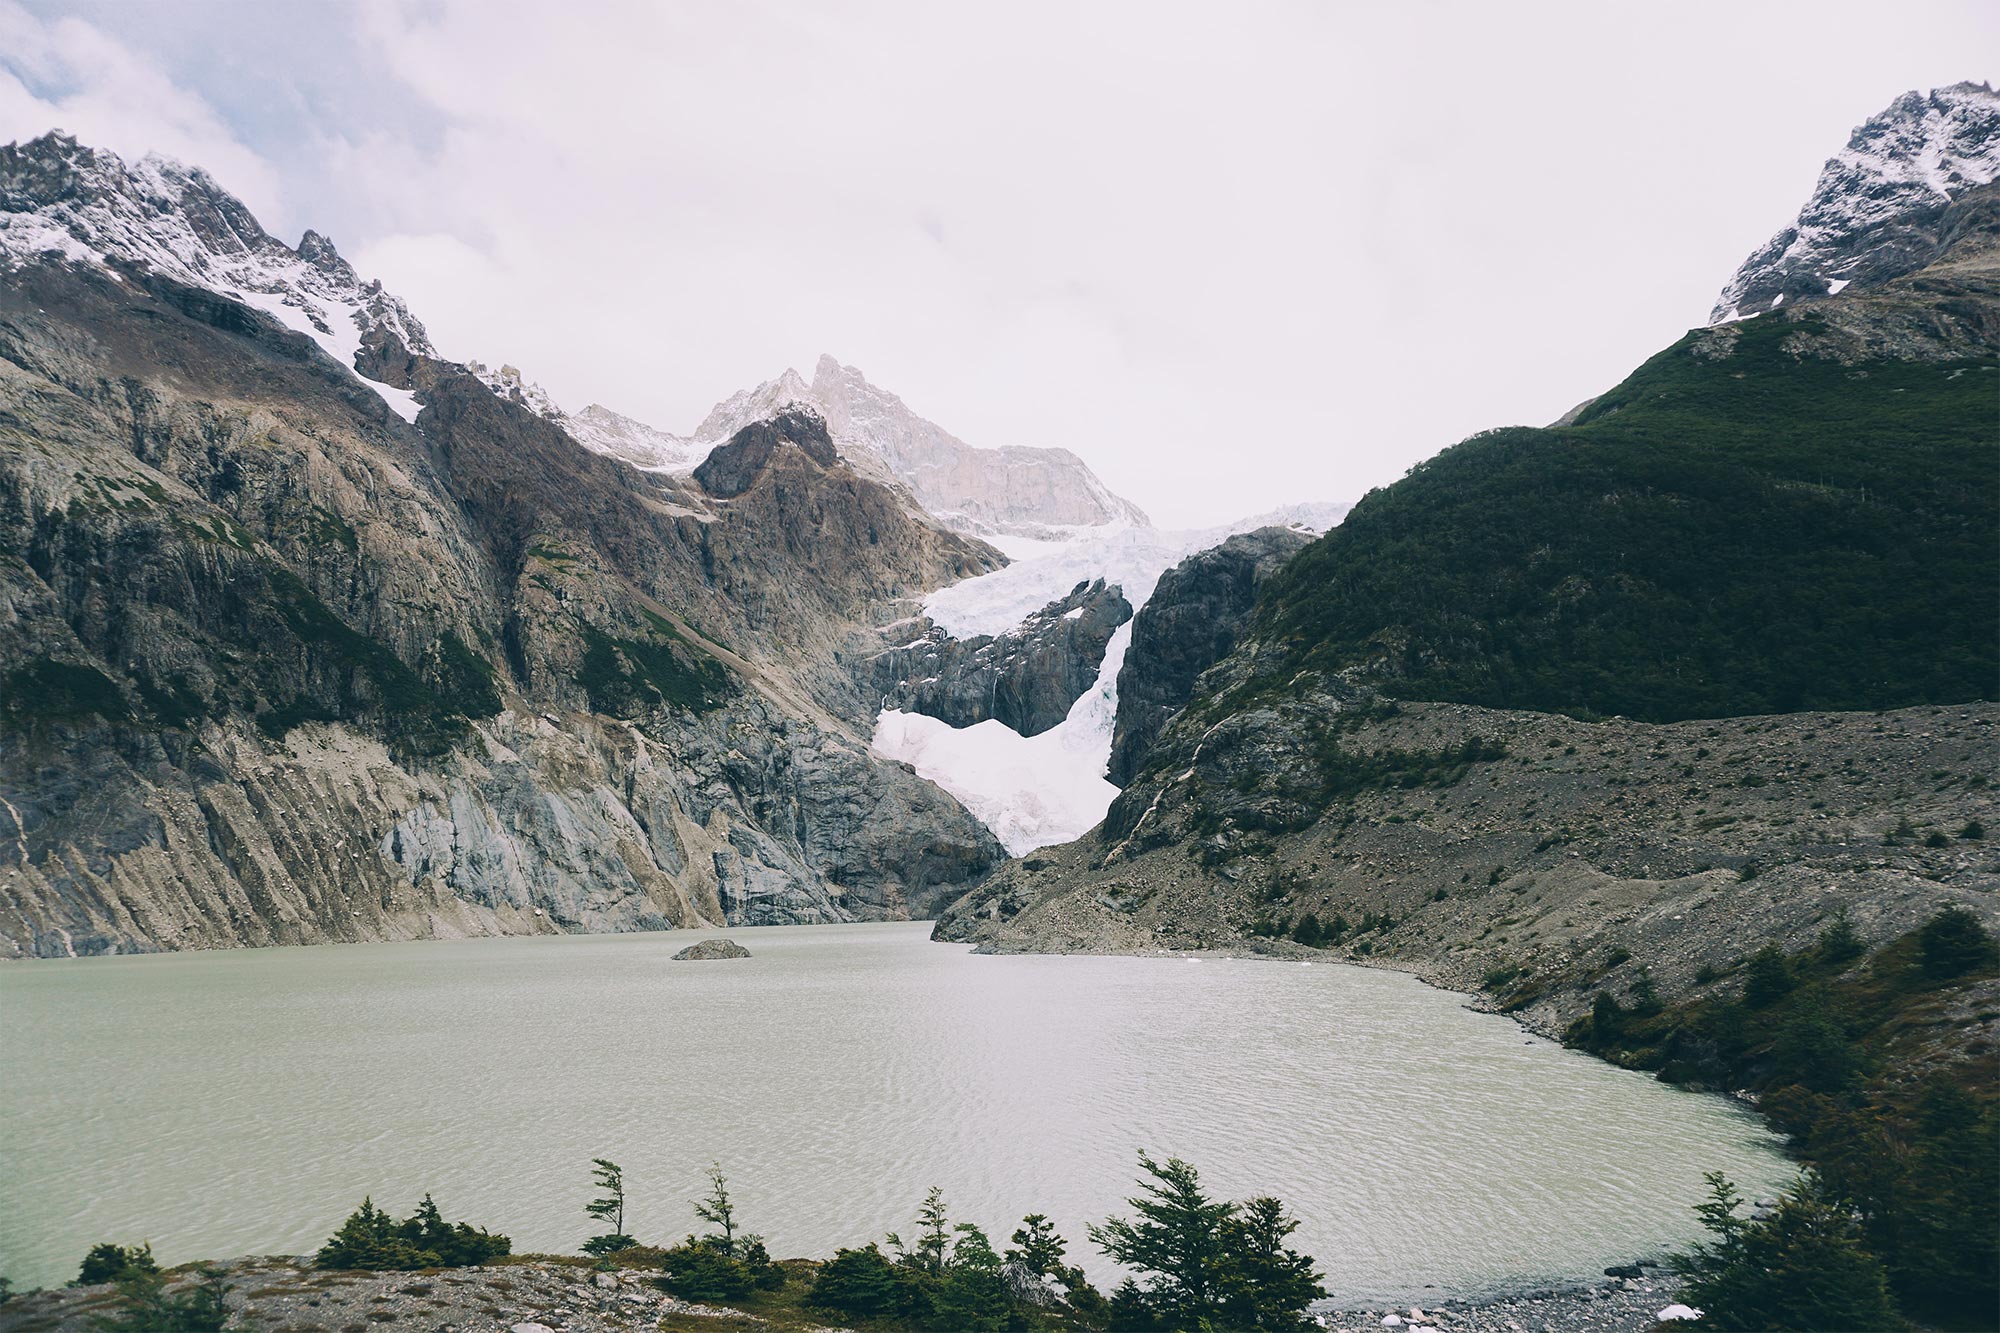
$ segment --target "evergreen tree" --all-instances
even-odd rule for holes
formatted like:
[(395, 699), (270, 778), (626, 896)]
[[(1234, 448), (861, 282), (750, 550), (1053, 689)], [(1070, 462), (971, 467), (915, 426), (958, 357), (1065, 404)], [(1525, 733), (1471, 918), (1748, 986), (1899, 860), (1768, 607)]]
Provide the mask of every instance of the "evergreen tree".
[(1004, 1254), (1007, 1261), (1021, 1264), (1037, 1276), (1064, 1276), (1065, 1270), (1061, 1262), (1066, 1253), (1066, 1245), (1045, 1214), (1029, 1214), (1023, 1220), (1022, 1226), (1011, 1235), (1013, 1245)]
[(733, 1207), (719, 1163), (712, 1163), (707, 1174), (712, 1188), (708, 1196), (694, 1205), (696, 1215), (718, 1228), (719, 1232), (703, 1238), (714, 1242), (722, 1253), (732, 1258), (737, 1257), (736, 1229)]
[(1865, 952), (1865, 946), (1854, 930), (1847, 914), (1844, 910), (1837, 914), (1822, 933), (1816, 950), (1819, 961), (1829, 965), (1838, 965), (1859, 957)]
[(978, 1333), (1009, 1328), (1015, 1312), (1012, 1294), (1001, 1272), (1002, 1262), (984, 1232), (974, 1224), (961, 1223), (954, 1226), (951, 1253), (930, 1300), (930, 1315), (924, 1322), (935, 1329)]
[(1235, 1204), (1210, 1200), (1201, 1188), (1196, 1168), (1175, 1157), (1160, 1163), (1142, 1151), (1138, 1162), (1149, 1179), (1141, 1179), (1142, 1195), (1127, 1201), (1138, 1214), (1136, 1222), (1117, 1217), (1089, 1228), (1090, 1239), (1112, 1260), (1144, 1274), (1144, 1284), (1121, 1289), (1113, 1301), (1114, 1311), (1141, 1312), (1168, 1327), (1194, 1329), (1219, 1318), (1230, 1275), (1227, 1249), (1228, 1225), (1238, 1212)]
[(1775, 943), (1766, 943), (1750, 959), (1747, 965), (1744, 999), (1747, 1004), (1754, 1008), (1766, 1007), (1792, 990), (1795, 982), (1788, 960)]
[(933, 1186), (927, 1195), (918, 1213), (919, 1229), (914, 1247), (906, 1248), (899, 1235), (891, 1233), (888, 1239), (891, 1246), (898, 1254), (900, 1263), (930, 1274), (942, 1274), (950, 1241), (951, 1230), (941, 1188)]
[(389, 1214), (373, 1205), (371, 1196), (349, 1216), (316, 1254), (315, 1261), (320, 1268), (348, 1270), (391, 1271), (440, 1266), (440, 1257), (432, 1252), (420, 1250), (408, 1240)]
[(593, 1159), (592, 1183), (603, 1193), (585, 1206), (586, 1215), (601, 1223), (610, 1223), (611, 1231), (589, 1238), (582, 1247), (584, 1253), (600, 1256), (635, 1247), (638, 1242), (624, 1231), (625, 1199), (621, 1167), (605, 1159)]
[(159, 1271), (148, 1242), (136, 1247), (126, 1247), (105, 1241), (93, 1246), (87, 1253), (80, 1267), (79, 1274), (71, 1286), (92, 1285), (118, 1281), (128, 1276)]
[(1919, 939), (1922, 971), (1929, 977), (1940, 979), (1952, 978), (1993, 962), (1995, 951), (1993, 939), (1975, 915), (1963, 907), (1951, 906), (1941, 911), (1921, 928)]
[(1887, 1330), (1902, 1326), (1890, 1298), (1883, 1264), (1863, 1246), (1861, 1224), (1852, 1207), (1834, 1198), (1815, 1174), (1809, 1173), (1781, 1197), (1774, 1215), (1766, 1221), (1745, 1220), (1735, 1214), (1741, 1201), (1727, 1179), (1710, 1173), (1710, 1199), (1696, 1210), (1715, 1241), (1698, 1245), (1675, 1262), (1689, 1277), (1684, 1299), (1704, 1310), (1703, 1325), (1731, 1333), (1819, 1333), (1824, 1330)]
[(909, 1303), (904, 1281), (876, 1244), (872, 1243), (860, 1249), (839, 1249), (833, 1258), (820, 1266), (807, 1300), (810, 1305), (861, 1320), (887, 1319), (904, 1311)]
[(1225, 1323), (1230, 1328), (1300, 1330), (1318, 1327), (1305, 1313), (1306, 1305), (1326, 1294), (1312, 1258), (1288, 1247), (1285, 1242), (1300, 1222), (1286, 1215), (1281, 1201), (1271, 1197), (1256, 1197), (1243, 1204), (1239, 1215), (1226, 1223), (1224, 1237), (1231, 1268)]

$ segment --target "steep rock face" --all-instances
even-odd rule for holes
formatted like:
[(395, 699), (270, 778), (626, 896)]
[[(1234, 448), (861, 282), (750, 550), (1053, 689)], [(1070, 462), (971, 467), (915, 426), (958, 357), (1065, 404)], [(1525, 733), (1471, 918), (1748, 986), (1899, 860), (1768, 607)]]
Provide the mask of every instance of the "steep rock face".
[(1063, 722), (1076, 700), (1095, 683), (1113, 632), (1133, 616), (1131, 608), (1118, 589), (1099, 580), (1078, 584), (1067, 596), (1042, 608), (1006, 634), (957, 640), (926, 621), (923, 637), (877, 654), (871, 664), (873, 682), (883, 693), (882, 707), (923, 714), (959, 729), (992, 718), (1024, 736), (1040, 735)]
[(1285, 527), (1266, 527), (1230, 537), (1219, 546), (1192, 555), (1161, 576), (1150, 599), (1134, 619), (1132, 639), (1117, 679), (1118, 706), (1107, 777), (1116, 785), (1127, 786), (1138, 772), (1158, 734), (1191, 697), (1198, 677), (1234, 649), (1264, 581), (1310, 541), (1307, 535)]
[[(787, 447), (731, 499), (585, 451), (525, 403), (371, 325), (346, 364), (330, 359), (326, 340), (221, 291), (114, 255), (9, 250), (0, 281), (0, 953), (64, 953), (474, 933), (927, 915), (1001, 856), (994, 839), (940, 790), (866, 751), (872, 705), (841, 658), (855, 637), (900, 616), (929, 588), (999, 564), (998, 554), (938, 527), (901, 494)], [(9, 236), (25, 234), (22, 218), (98, 208), (60, 193), (51, 201), (9, 194)], [(328, 245), (294, 251), (321, 271), (339, 271)], [(396, 393), (423, 409), (416, 424), (395, 408)]]
[(1826, 163), (1812, 196), (1795, 221), (1748, 258), (1720, 294), (1710, 320), (1718, 322), (1762, 313), (1784, 303), (1878, 285), (1931, 264), (1940, 252), (1944, 211), (1959, 196), (2000, 176), (2000, 98), (1988, 85), (1966, 82), (1924, 94), (1909, 92), (1856, 130), (1844, 150)]

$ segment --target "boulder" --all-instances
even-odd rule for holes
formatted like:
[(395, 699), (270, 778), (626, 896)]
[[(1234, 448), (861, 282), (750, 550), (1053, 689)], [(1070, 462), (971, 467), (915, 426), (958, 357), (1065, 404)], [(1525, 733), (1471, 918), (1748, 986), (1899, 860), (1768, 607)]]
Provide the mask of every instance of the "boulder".
[(724, 938), (715, 938), (701, 941), (682, 950), (673, 955), (674, 960), (705, 960), (747, 958), (751, 956), (748, 950), (731, 940)]

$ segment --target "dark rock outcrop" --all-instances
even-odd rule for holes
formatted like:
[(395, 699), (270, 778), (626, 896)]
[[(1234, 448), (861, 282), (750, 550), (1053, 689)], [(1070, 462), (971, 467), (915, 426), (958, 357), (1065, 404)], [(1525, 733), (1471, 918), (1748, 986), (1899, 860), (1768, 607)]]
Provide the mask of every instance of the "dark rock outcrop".
[(1127, 786), (1143, 766), (1157, 735), (1188, 702), (1199, 676), (1234, 649), (1263, 581), (1312, 540), (1307, 535), (1282, 527), (1268, 527), (1231, 537), (1218, 546), (1189, 557), (1161, 577), (1152, 596), (1135, 618), (1131, 643), (1118, 676), (1118, 705), (1108, 776), (1117, 786)]
[(1028, 737), (1060, 725), (1077, 699), (1095, 683), (1111, 636), (1133, 613), (1119, 589), (1100, 580), (1078, 584), (1067, 596), (1044, 607), (1007, 634), (958, 640), (931, 626), (919, 640), (880, 653), (871, 662), (872, 681), (883, 694), (882, 706), (932, 716), (960, 728), (993, 718)]
[(810, 408), (792, 407), (767, 420), (753, 422), (735, 433), (727, 443), (717, 446), (693, 472), (694, 480), (709, 494), (718, 498), (733, 498), (746, 492), (780, 449), (794, 446), (822, 468), (832, 468), (839, 459), (823, 418)]

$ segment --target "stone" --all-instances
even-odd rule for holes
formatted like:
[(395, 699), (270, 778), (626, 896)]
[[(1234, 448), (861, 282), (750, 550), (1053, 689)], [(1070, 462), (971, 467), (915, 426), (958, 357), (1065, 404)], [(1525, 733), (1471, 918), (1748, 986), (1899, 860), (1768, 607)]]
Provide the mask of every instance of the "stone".
[(674, 960), (712, 960), (746, 958), (752, 956), (747, 949), (731, 940), (723, 938), (711, 938), (687, 947), (673, 955)]

